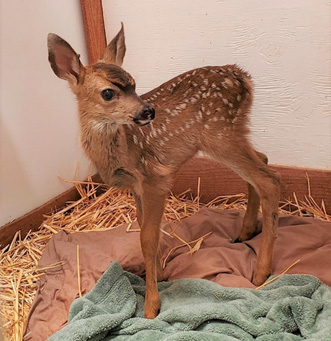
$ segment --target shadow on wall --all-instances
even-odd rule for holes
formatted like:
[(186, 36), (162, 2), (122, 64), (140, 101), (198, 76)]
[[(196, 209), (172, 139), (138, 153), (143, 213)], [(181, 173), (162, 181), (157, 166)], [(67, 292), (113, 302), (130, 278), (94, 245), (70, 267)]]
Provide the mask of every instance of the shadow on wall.
[[(29, 180), (26, 170), (23, 166), (23, 163), (20, 159), (17, 149), (14, 144), (10, 134), (7, 130), (3, 121), (0, 121), (0, 185), (1, 189), (0, 194), (0, 205), (1, 209), (0, 220), (0, 226), (4, 225), (16, 217), (18, 212), (21, 216), (24, 212), (23, 203), (28, 200), (30, 200), (33, 193), (33, 187)], [(8, 179), (14, 179), (14, 181), (8, 181)]]

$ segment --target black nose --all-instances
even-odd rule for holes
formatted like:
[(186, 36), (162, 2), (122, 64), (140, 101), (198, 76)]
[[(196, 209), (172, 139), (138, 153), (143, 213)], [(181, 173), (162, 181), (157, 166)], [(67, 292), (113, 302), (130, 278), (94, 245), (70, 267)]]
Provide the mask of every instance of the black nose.
[(150, 106), (147, 106), (142, 109), (142, 110), (138, 115), (138, 116), (134, 118), (134, 122), (139, 125), (143, 125), (147, 124), (152, 120), (155, 118), (155, 110), (154, 108)]
[(155, 118), (155, 109), (152, 107), (147, 107), (143, 109), (140, 115), (141, 119), (143, 120), (147, 119), (152, 120)]

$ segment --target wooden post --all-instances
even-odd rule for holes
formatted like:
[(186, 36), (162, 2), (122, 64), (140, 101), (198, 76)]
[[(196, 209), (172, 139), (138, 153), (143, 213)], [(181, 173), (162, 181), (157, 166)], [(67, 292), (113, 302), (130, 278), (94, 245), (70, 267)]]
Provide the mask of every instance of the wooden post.
[(85, 34), (87, 46), (89, 63), (92, 64), (102, 57), (106, 46), (107, 45), (106, 38), (103, 15), (102, 0), (80, 0)]

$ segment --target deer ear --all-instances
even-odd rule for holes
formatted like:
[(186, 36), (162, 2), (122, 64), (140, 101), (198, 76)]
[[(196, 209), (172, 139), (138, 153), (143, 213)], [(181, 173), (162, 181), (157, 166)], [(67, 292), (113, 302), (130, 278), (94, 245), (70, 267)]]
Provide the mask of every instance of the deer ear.
[(68, 81), (71, 86), (74, 86), (78, 84), (81, 76), (81, 73), (84, 69), (84, 67), (80, 61), (79, 56), (65, 40), (55, 34), (50, 33), (48, 36), (48, 58), (51, 66), (55, 74), (60, 78)]
[(118, 66), (122, 65), (126, 50), (125, 39), (124, 30), (124, 26), (122, 22), (121, 24), (121, 28), (117, 35), (115, 37), (108, 45), (102, 58), (102, 62), (103, 61), (110, 64), (114, 64)]

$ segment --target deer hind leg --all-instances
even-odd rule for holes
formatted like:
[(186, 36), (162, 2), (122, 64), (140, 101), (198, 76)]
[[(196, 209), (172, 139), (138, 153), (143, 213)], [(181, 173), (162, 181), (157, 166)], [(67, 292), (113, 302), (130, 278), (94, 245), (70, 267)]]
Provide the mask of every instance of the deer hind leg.
[[(248, 200), (247, 209), (244, 217), (243, 224), (238, 240), (242, 242), (251, 238), (254, 234), (256, 230), (257, 226), (257, 220), (258, 212), (260, 205), (260, 200), (259, 196), (253, 186), (249, 183), (247, 183), (248, 187)], [(258, 157), (266, 164), (268, 163), (268, 159), (266, 155), (262, 153), (255, 151)]]
[(234, 138), (231, 142), (232, 150), (225, 150), (216, 146), (209, 145), (208, 154), (226, 164), (251, 185), (255, 192), (251, 191), (251, 198), (254, 202), (250, 204), (251, 206), (248, 217), (246, 221), (253, 221), (258, 201), (256, 198), (258, 195), (261, 201), (263, 221), (262, 222), (262, 239), (260, 249), (258, 253), (257, 261), (253, 278), (253, 283), (258, 286), (265, 281), (271, 272), (272, 258), (274, 243), (277, 236), (278, 218), (278, 206), (280, 195), (280, 182), (279, 178), (261, 159), (251, 147), (249, 142), (243, 140), (235, 142)]
[(146, 267), (146, 284), (145, 307), (145, 317), (150, 319), (156, 317), (160, 308), (160, 303), (157, 285), (158, 272), (160, 271), (160, 266), (157, 254), (159, 241), (160, 227), (161, 221), (163, 216), (166, 197), (166, 193), (158, 192), (157, 188), (148, 186), (143, 186), (143, 193), (141, 198), (142, 210), (142, 222), (140, 235), (141, 245)]

